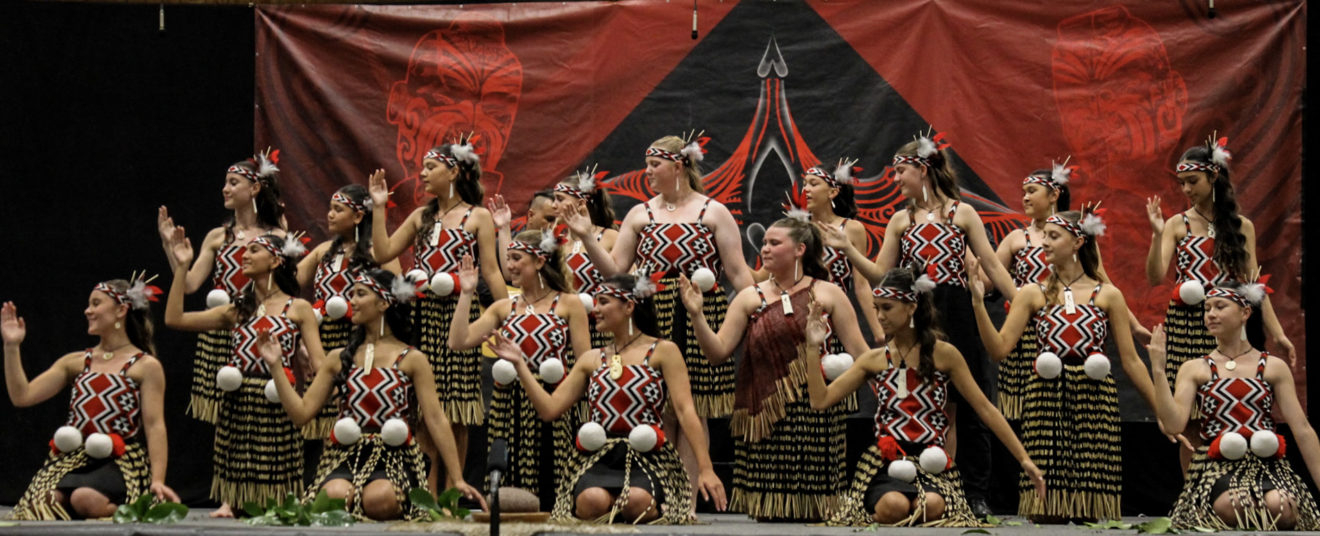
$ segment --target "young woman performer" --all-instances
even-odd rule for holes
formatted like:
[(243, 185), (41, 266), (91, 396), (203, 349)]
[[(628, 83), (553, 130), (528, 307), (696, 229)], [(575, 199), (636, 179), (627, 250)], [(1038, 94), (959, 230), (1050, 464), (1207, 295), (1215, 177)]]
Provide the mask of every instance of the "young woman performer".
[[(522, 290), (521, 295), (495, 302), (472, 325), (460, 314), (451, 324), (448, 343), (451, 349), (463, 350), (480, 346), (496, 330), (520, 346), (530, 366), (536, 368), (538, 376), (557, 362), (559, 375), (572, 366), (576, 357), (588, 352), (590, 340), (586, 310), (581, 301), (568, 288), (562, 269), (561, 247), (550, 232), (524, 231), (515, 238), (508, 250), (506, 263), (515, 284)], [(556, 454), (571, 445), (573, 417), (545, 423), (538, 419), (525, 390), (498, 384), (493, 392), (487, 430), (489, 442), (504, 439), (508, 442), (510, 469), (500, 485), (524, 489), (540, 498), (546, 510), (552, 508), (557, 470), (564, 460)], [(478, 273), (470, 257), (465, 255), (458, 273), (461, 290), (458, 305), (461, 311), (472, 299)], [(547, 378), (552, 386), (558, 380)]]
[(194, 251), (182, 227), (176, 227), (171, 239), (175, 270), (164, 318), (168, 327), (186, 331), (203, 331), (230, 328), (234, 351), (227, 364), (213, 378), (223, 392), (217, 414), (211, 497), (222, 503), (212, 517), (233, 517), (233, 507), (252, 501), (262, 503), (268, 498), (279, 498), (302, 489), (303, 438), (278, 403), (266, 397), (266, 385), (273, 375), (287, 374), (284, 370), (271, 370), (262, 362), (256, 343), (258, 329), (272, 330), (279, 339), (284, 367), (291, 370), (300, 340), (307, 349), (310, 367), (319, 368), (323, 359), (314, 310), (307, 301), (295, 297), (300, 291), (296, 276), (296, 262), (305, 251), (296, 237), (260, 236), (249, 244), (242, 258), (242, 271), (250, 280), (233, 303), (195, 312), (183, 312), (184, 289)]
[[(909, 269), (895, 268), (874, 291), (873, 304), (888, 344), (884, 348), (864, 353), (834, 381), (828, 384), (819, 375), (808, 375), (808, 386), (813, 409), (829, 409), (869, 380), (878, 400), (875, 422), (877, 442), (864, 453), (853, 481), (830, 520), (833, 525), (868, 525), (873, 522), (889, 525), (975, 526), (979, 524), (963, 497), (961, 481), (943, 449), (949, 422), (945, 409), (949, 387), (955, 387), (1019, 462), (1028, 480), (1039, 494), (1044, 492), (1044, 479), (1003, 417), (980, 391), (955, 347), (943, 341), (928, 292), (936, 285), (925, 275), (915, 279)], [(822, 366), (818, 348), (829, 332), (814, 303), (807, 324), (808, 370)], [(903, 466), (913, 470), (904, 477)]]
[(842, 489), (844, 454), (844, 412), (841, 407), (827, 412), (814, 412), (807, 401), (806, 378), (821, 371), (807, 364), (805, 331), (807, 306), (815, 301), (829, 314), (836, 333), (849, 353), (859, 355), (867, 349), (847, 294), (827, 280), (818, 232), (808, 221), (785, 217), (766, 229), (761, 257), (770, 279), (737, 293), (717, 334), (712, 330), (703, 312), (703, 300), (695, 284), (680, 276), (683, 302), (691, 316), (701, 348), (713, 363), (725, 363), (741, 343), (745, 359), (738, 369), (734, 410), (729, 426), (736, 442), (732, 508), (761, 520), (779, 519), (820, 520), (833, 509), (836, 496)]
[[(377, 262), (393, 261), (411, 245), (418, 269), (428, 278), (439, 272), (455, 273), (463, 256), (470, 255), (477, 259), (480, 271), (494, 298), (505, 299), (507, 293), (496, 256), (495, 229), (489, 212), (481, 206), (484, 193), (479, 159), (470, 143), (462, 139), (458, 144), (446, 144), (434, 148), (424, 156), (421, 178), (434, 199), (413, 211), (392, 235), (386, 234), (388, 191), (383, 170), (376, 171), (370, 178), (369, 189), (374, 206), (372, 247)], [(452, 318), (457, 314), (467, 314), (470, 320), (479, 316), (478, 304), (472, 302), (466, 312), (456, 310), (458, 295), (439, 296), (429, 291), (419, 302), (414, 312), (419, 350), (431, 359), (439, 397), (451, 423), (460, 459), (465, 459), (467, 451), (467, 426), (483, 424), (484, 414), (481, 387), (481, 358), (478, 348), (461, 351), (451, 350), (446, 343)], [(435, 452), (424, 444), (424, 449), (432, 459), (432, 468), (439, 465)]]
[(0, 307), (0, 333), (3, 337), (6, 385), (11, 402), (17, 407), (31, 407), (55, 396), (67, 385), (72, 385), (69, 417), (51, 442), (51, 454), (11, 513), (12, 520), (69, 520), (69, 507), (80, 518), (103, 518), (113, 515), (119, 504), (135, 501), (141, 494), (150, 493), (160, 500), (180, 501), (174, 491), (164, 483), (168, 459), (167, 437), (163, 413), (164, 373), (155, 353), (148, 305), (159, 291), (140, 276), (129, 281), (113, 280), (94, 285), (84, 312), (88, 322), (87, 334), (99, 337), (97, 346), (62, 356), (51, 367), (29, 382), (21, 361), (20, 346), (26, 335), (26, 324), (11, 301)]
[(1271, 413), (1276, 400), (1313, 479), (1320, 478), (1320, 444), (1299, 403), (1288, 363), (1255, 349), (1239, 334), (1266, 294), (1263, 284), (1242, 284), (1222, 278), (1208, 294), (1203, 304), (1205, 328), (1215, 337), (1216, 347), (1206, 356), (1183, 363), (1176, 376), (1176, 389), (1171, 392), (1167, 377), (1168, 356), (1165, 331), (1157, 325), (1149, 351), (1159, 418), (1165, 430), (1174, 434), (1185, 427), (1195, 407), (1204, 418), (1199, 432), (1202, 443), (1192, 461), (1183, 489), (1171, 515), (1176, 528), (1207, 528), (1219, 530), (1320, 530), (1320, 512), (1306, 485), (1284, 457), (1283, 437), (1276, 435)]
[(656, 290), (652, 280), (619, 273), (598, 284), (596, 298), (597, 327), (612, 334), (611, 344), (584, 353), (553, 393), (548, 393), (531, 367), (521, 345), (501, 335), (495, 350), (501, 358), (514, 364), (518, 377), (539, 417), (548, 421), (559, 420), (585, 396), (590, 406), (590, 419), (577, 434), (577, 453), (570, 455), (556, 493), (553, 517), (559, 521), (574, 518), (599, 522), (623, 521), (680, 524), (691, 521), (692, 498), (689, 478), (671, 443), (665, 441), (660, 425), (667, 401), (693, 445), (699, 468), (696, 490), (722, 512), (726, 505), (725, 492), (710, 463), (705, 434), (693, 407), (685, 362), (676, 345), (659, 337), (656, 316), (650, 297)]
[[(350, 296), (354, 312), (351, 321), (354, 327), (345, 347), (331, 351), (302, 398), (282, 374), (274, 377), (280, 400), (295, 426), (311, 420), (337, 387), (344, 393), (339, 418), (305, 498), (311, 500), (321, 489), (334, 498), (346, 498), (348, 510), (359, 517), (381, 520), (401, 518), (420, 519), (425, 514), (407, 500), (409, 490), (425, 485), (426, 475), (422, 454), (413, 438), (412, 428), (422, 426), (434, 439), (451, 480), (446, 485), (458, 488), (467, 497), (485, 504), (480, 492), (462, 480), (462, 465), (455, 451), (451, 427), (436, 397), (432, 369), (427, 357), (399, 340), (409, 338), (411, 326), (410, 302), (417, 294), (416, 286), (386, 270), (367, 269), (355, 274)], [(257, 341), (267, 367), (281, 367), (281, 350), (269, 331), (262, 331)]]
[[(209, 231), (202, 243), (195, 263), (188, 270), (186, 285), (187, 293), (195, 292), (210, 279), (212, 286), (207, 298), (208, 305), (230, 303), (249, 281), (242, 271), (242, 256), (249, 243), (259, 236), (270, 234), (283, 236), (284, 209), (280, 196), (278, 160), (278, 151), (268, 151), (228, 166), (222, 190), (225, 208), (232, 211), (232, 216), (224, 224)], [(213, 425), (221, 396), (215, 384), (215, 375), (233, 356), (231, 334), (227, 328), (198, 333), (188, 414)], [(162, 205), (158, 210), (158, 229), (166, 255), (173, 270), (175, 259), (169, 245), (176, 224)]]
[(985, 348), (992, 356), (1001, 357), (1011, 351), (1028, 323), (1034, 324), (1042, 354), (1036, 361), (1037, 374), (1027, 385), (1022, 411), (1023, 441), (1031, 458), (1042, 467), (1046, 480), (1046, 496), (1038, 496), (1026, 480), (1022, 481), (1018, 513), (1041, 522), (1058, 522), (1071, 519), (1115, 519), (1120, 516), (1121, 474), (1113, 469), (1121, 465), (1120, 423), (1116, 384), (1109, 372), (1109, 358), (1103, 354), (1105, 339), (1111, 336), (1118, 348), (1123, 368), (1143, 398), (1154, 407), (1152, 388), (1134, 348), (1129, 326), (1129, 315), (1120, 290), (1100, 280), (1097, 238), (1104, 231), (1104, 223), (1091, 212), (1067, 211), (1048, 217), (1042, 242), (1046, 259), (1054, 268), (1043, 284), (1023, 286), (1000, 330), (996, 330), (983, 305), (984, 284), (973, 278), (971, 303)]
[[(597, 241), (606, 252), (612, 249), (619, 235), (609, 194), (595, 183), (599, 177), (591, 171), (582, 171), (560, 182), (554, 187), (555, 209), (558, 213), (586, 213), (593, 229), (586, 239)], [(565, 247), (568, 251), (564, 258), (566, 267), (572, 274), (574, 288), (580, 293), (594, 296), (604, 278), (592, 262), (580, 238), (571, 237)], [(601, 348), (610, 342), (608, 334), (601, 330), (592, 329), (591, 348)]]

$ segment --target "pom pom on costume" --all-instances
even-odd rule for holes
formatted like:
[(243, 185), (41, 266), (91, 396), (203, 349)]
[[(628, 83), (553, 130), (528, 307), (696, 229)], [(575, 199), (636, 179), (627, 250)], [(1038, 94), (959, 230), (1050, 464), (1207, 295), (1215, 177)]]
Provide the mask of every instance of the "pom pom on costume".
[(602, 425), (593, 421), (584, 423), (580, 428), (577, 434), (576, 441), (576, 445), (579, 450), (589, 452), (593, 452), (602, 448), (606, 442), (606, 433)]
[(241, 386), (243, 378), (243, 374), (238, 368), (231, 365), (226, 365), (219, 370), (216, 375), (217, 385), (222, 391), (229, 392), (235, 391)]
[(1058, 377), (1062, 371), (1062, 362), (1058, 355), (1052, 352), (1042, 352), (1035, 361), (1033, 367), (1036, 373), (1044, 379), (1053, 379)]
[(822, 367), (826, 380), (831, 381), (835, 380), (850, 368), (854, 362), (854, 358), (849, 353), (841, 353), (839, 354), (830, 354), (821, 359)]
[(1106, 355), (1099, 353), (1093, 353), (1087, 357), (1084, 363), (1084, 371), (1089, 378), (1096, 380), (1100, 380), (1108, 376), (1110, 372), (1111, 366), (1110, 360)]
[(502, 359), (495, 362), (492, 367), (492, 376), (494, 381), (501, 387), (509, 385), (517, 381), (517, 372), (516, 367), (510, 362)]
[(383, 441), (389, 446), (396, 447), (403, 445), (409, 441), (412, 437), (410, 429), (407, 423), (401, 419), (397, 418), (389, 418), (381, 428), (380, 434)]
[(715, 274), (709, 268), (703, 267), (699, 267), (692, 274), (692, 280), (703, 293), (708, 292), (715, 287), (716, 281)]
[(331, 441), (340, 445), (350, 445), (355, 443), (360, 440), (362, 434), (360, 426), (355, 420), (349, 417), (345, 417), (340, 419), (335, 423), (330, 437)]
[(430, 288), (432, 292), (439, 296), (448, 296), (459, 290), (458, 279), (453, 274), (445, 272), (437, 272), (432, 277), (430, 281)]
[(923, 450), (919, 457), (920, 466), (925, 471), (932, 474), (938, 474), (948, 469), (951, 465), (951, 461), (945, 450), (938, 446), (932, 446)]
[(628, 438), (630, 446), (635, 450), (639, 452), (651, 452), (660, 448), (665, 444), (665, 436), (663, 431), (659, 425), (649, 424), (643, 424), (634, 427), (630, 433)]
[(898, 459), (890, 462), (886, 473), (892, 478), (909, 483), (915, 481), (917, 474), (917, 468), (915, 463), (905, 459)]
[(206, 303), (208, 308), (213, 308), (228, 305), (231, 303), (230, 296), (224, 289), (216, 288), (209, 292), (206, 297)]
[(565, 368), (562, 360), (555, 358), (548, 358), (542, 362), (539, 368), (539, 373), (543, 381), (550, 384), (557, 384), (565, 377)]

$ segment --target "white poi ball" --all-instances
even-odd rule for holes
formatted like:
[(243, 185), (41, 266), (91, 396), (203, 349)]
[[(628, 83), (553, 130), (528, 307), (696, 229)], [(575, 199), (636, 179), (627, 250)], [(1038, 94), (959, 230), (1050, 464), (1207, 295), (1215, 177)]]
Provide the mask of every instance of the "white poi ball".
[(231, 392), (236, 390), (242, 385), (243, 377), (242, 372), (236, 367), (228, 365), (221, 368), (216, 374), (217, 385), (222, 391)]
[(501, 386), (509, 385), (517, 380), (517, 371), (515, 367), (511, 362), (502, 359), (495, 362), (492, 367), (492, 375), (495, 382)]
[(539, 372), (542, 380), (547, 383), (556, 384), (563, 379), (565, 372), (563, 361), (556, 358), (549, 358), (542, 362), (539, 368)]
[(344, 417), (335, 422), (333, 433), (336, 442), (341, 445), (350, 445), (355, 443), (361, 439), (361, 429), (358, 423), (353, 419), (349, 417)]
[(449, 296), (453, 292), (455, 285), (454, 275), (446, 272), (438, 272), (432, 276), (430, 283), (430, 288), (432, 292), (439, 296)]
[(1179, 285), (1178, 294), (1182, 302), (1188, 305), (1197, 305), (1204, 301), (1205, 297), (1205, 288), (1198, 280), (1189, 280)]
[(662, 445), (660, 437), (655, 426), (647, 424), (643, 424), (634, 427), (631, 431), (628, 438), (630, 446), (635, 450), (639, 452), (650, 452)]
[(390, 418), (384, 424), (381, 429), (380, 436), (387, 445), (394, 447), (402, 445), (408, 440), (410, 432), (407, 423), (401, 419), (397, 418)]
[(854, 361), (853, 357), (847, 353), (842, 353), (838, 354), (830, 354), (821, 359), (825, 377), (828, 381), (833, 381), (849, 369), (852, 365)]
[(716, 282), (715, 274), (709, 268), (701, 267), (693, 272), (691, 279), (702, 292), (708, 292), (715, 286)]
[(899, 459), (891, 462), (888, 467), (887, 474), (892, 478), (909, 483), (915, 481), (917, 474), (917, 469), (915, 464), (908, 460), (904, 459)]
[(333, 296), (326, 301), (325, 306), (326, 315), (332, 320), (337, 320), (344, 317), (347, 313), (349, 308), (348, 302), (341, 296)]
[(1052, 352), (1042, 352), (1035, 361), (1034, 367), (1038, 375), (1046, 379), (1052, 379), (1056, 378), (1061, 374), (1063, 366), (1061, 360), (1058, 355)]
[(427, 277), (426, 272), (420, 269), (413, 269), (406, 273), (404, 277), (408, 281), (414, 284), (427, 281)]
[(81, 432), (76, 427), (65, 425), (57, 429), (53, 438), (56, 448), (61, 452), (69, 452), (76, 449), (82, 445), (83, 439)]
[(264, 389), (264, 393), (267, 400), (274, 403), (279, 403), (280, 399), (277, 387), (273, 379), (266, 381)]
[(1245, 437), (1236, 432), (1227, 432), (1220, 437), (1220, 453), (1225, 459), (1234, 460), (1242, 459), (1248, 449), (1248, 442)]
[(919, 457), (921, 468), (929, 473), (938, 474), (942, 472), (947, 468), (949, 459), (947, 453), (943, 448), (936, 446), (932, 446), (923, 450)]
[(206, 303), (208, 308), (221, 307), (230, 303), (230, 295), (223, 289), (216, 288), (210, 291), (206, 297)]
[(1109, 359), (1106, 355), (1098, 353), (1093, 353), (1084, 361), (1084, 371), (1088, 377), (1095, 380), (1099, 380), (1103, 379), (1109, 375), (1111, 368), (1111, 364)]
[(1257, 457), (1264, 458), (1274, 457), (1278, 453), (1279, 447), (1279, 438), (1275, 432), (1266, 430), (1260, 430), (1253, 433), (1250, 439), (1250, 449)]
[(108, 435), (101, 433), (93, 433), (87, 436), (84, 446), (86, 453), (93, 458), (102, 459), (109, 457), (112, 454), (114, 445), (112, 440)]
[(589, 451), (596, 451), (602, 448), (606, 442), (606, 430), (598, 423), (593, 421), (584, 423), (580, 428), (577, 434), (577, 443), (580, 448)]
[(578, 296), (586, 311), (586, 312), (590, 313), (594, 311), (595, 302), (594, 301), (594, 297), (592, 295), (585, 293), (579, 293)]

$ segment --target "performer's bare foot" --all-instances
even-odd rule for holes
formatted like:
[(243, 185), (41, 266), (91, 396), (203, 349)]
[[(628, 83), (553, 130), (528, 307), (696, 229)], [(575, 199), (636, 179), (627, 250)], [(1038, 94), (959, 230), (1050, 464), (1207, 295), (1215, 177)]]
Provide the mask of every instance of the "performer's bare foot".
[(234, 513), (229, 503), (226, 502), (221, 504), (219, 508), (210, 514), (210, 518), (235, 518)]

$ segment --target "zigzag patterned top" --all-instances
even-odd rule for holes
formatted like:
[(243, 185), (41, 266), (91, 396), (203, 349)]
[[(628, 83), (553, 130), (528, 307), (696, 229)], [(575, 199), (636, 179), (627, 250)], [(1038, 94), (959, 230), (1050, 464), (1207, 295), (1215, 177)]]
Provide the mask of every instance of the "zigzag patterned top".
[[(909, 369), (904, 362), (897, 363), (888, 346), (884, 350), (889, 367), (875, 375), (870, 383), (878, 402), (875, 418), (876, 437), (890, 436), (898, 440), (943, 447), (949, 422), (945, 407), (948, 397), (947, 388), (949, 377), (945, 372), (936, 371), (930, 382), (924, 381), (916, 370)], [(900, 381), (907, 383), (907, 397), (898, 397), (898, 386)]]
[(937, 284), (950, 284), (966, 287), (966, 276), (964, 266), (964, 257), (966, 246), (964, 231), (953, 223), (959, 202), (955, 201), (946, 216), (946, 221), (912, 222), (900, 237), (900, 256), (899, 265), (913, 270), (918, 273), (928, 273)]
[(649, 360), (659, 340), (650, 346), (642, 364), (624, 366), (618, 379), (610, 378), (608, 359), (602, 347), (602, 366), (590, 377), (587, 394), (592, 421), (601, 424), (610, 435), (627, 436), (634, 427), (643, 424), (660, 424), (666, 401), (666, 386), (660, 371), (650, 366)]
[(213, 270), (214, 288), (224, 289), (231, 297), (236, 297), (248, 283), (249, 279), (242, 271), (242, 260), (247, 248), (246, 244), (238, 244), (235, 240), (229, 239), (216, 252)]
[(353, 278), (361, 271), (351, 268), (352, 262), (343, 253), (338, 253), (330, 259), (317, 263), (314, 281), (315, 300), (325, 300), (337, 295), (348, 300), (348, 292), (353, 283)]
[(550, 305), (548, 313), (529, 313), (517, 306), (522, 296), (515, 296), (511, 299), (510, 312), (501, 328), (503, 335), (516, 342), (522, 350), (531, 369), (535, 371), (546, 359), (557, 358), (564, 362), (566, 368), (570, 363), (566, 357), (569, 353), (569, 328), (567, 320), (555, 313), (562, 293), (557, 292)]
[[(565, 264), (574, 276), (574, 287), (578, 292), (594, 295), (604, 278), (591, 261), (582, 243), (579, 241), (574, 243), (572, 250), (564, 259)], [(596, 236), (597, 243), (602, 239), (604, 232), (603, 228)]]
[(67, 424), (81, 431), (84, 436), (91, 433), (118, 434), (126, 440), (136, 435), (140, 427), (140, 385), (128, 376), (128, 371), (144, 353), (139, 353), (131, 357), (117, 373), (93, 372), (91, 368), (93, 352), (90, 348), (85, 352), (83, 372), (74, 379)]
[(1214, 239), (1207, 236), (1195, 236), (1191, 233), (1189, 221), (1185, 213), (1182, 216), (1187, 233), (1176, 245), (1177, 284), (1195, 279), (1202, 284), (1208, 290), (1226, 279), (1226, 275), (1219, 268), (1213, 257), (1214, 251)]
[(710, 201), (709, 197), (703, 205), (695, 223), (657, 223), (648, 202), (643, 203), (650, 222), (642, 229), (637, 247), (637, 263), (641, 271), (649, 274), (664, 273), (669, 277), (676, 277), (681, 274), (689, 276), (698, 268), (705, 267), (713, 271), (718, 280), (723, 275), (722, 264), (713, 233), (702, 221)]
[(1264, 380), (1268, 353), (1262, 352), (1254, 378), (1220, 378), (1214, 359), (1209, 356), (1204, 357), (1211, 371), (1211, 380), (1198, 387), (1197, 398), (1198, 407), (1204, 416), (1200, 433), (1202, 439), (1207, 442), (1224, 433), (1232, 431), (1242, 434), (1249, 439), (1252, 433), (1256, 431), (1276, 429), (1271, 414), (1274, 401), (1272, 386)]
[[(1047, 305), (1038, 310), (1035, 317), (1038, 345), (1041, 352), (1053, 352), (1063, 360), (1083, 360), (1093, 353), (1103, 353), (1105, 340), (1108, 334), (1108, 314), (1094, 303), (1102, 285), (1096, 285), (1087, 303), (1076, 305), (1076, 311), (1070, 318), (1064, 305)], [(1044, 291), (1045, 285), (1039, 284)]]
[(245, 376), (258, 377), (269, 377), (269, 372), (258, 351), (257, 342), (258, 329), (269, 329), (279, 342), (283, 353), (282, 359), (284, 367), (289, 367), (298, 344), (300, 333), (299, 326), (286, 316), (294, 298), (289, 298), (279, 316), (266, 315), (260, 316), (254, 315), (245, 322), (237, 325), (232, 329), (234, 356), (230, 364), (238, 368)]
[[(828, 246), (823, 246), (823, 263), (829, 274), (829, 280), (850, 295), (853, 291), (853, 268), (850, 261), (844, 252)], [(849, 220), (845, 218), (840, 225), (840, 231), (846, 231), (846, 225)]]
[(1051, 273), (1050, 265), (1046, 260), (1044, 249), (1038, 245), (1033, 245), (1031, 241), (1029, 227), (1023, 227), (1023, 232), (1026, 239), (1026, 246), (1015, 251), (1011, 261), (1010, 271), (1016, 287), (1020, 288), (1028, 284), (1041, 282)]
[(476, 236), (464, 228), (473, 210), (470, 206), (463, 216), (458, 226), (454, 228), (444, 228), (437, 219), (428, 232), (419, 232), (414, 246), (415, 260), (415, 267), (424, 271), (428, 278), (438, 272), (457, 272), (463, 255), (472, 255), (476, 260)]
[(378, 431), (389, 418), (398, 418), (408, 420), (411, 415), (414, 398), (412, 379), (399, 368), (400, 363), (412, 348), (404, 348), (391, 367), (373, 367), (370, 371), (354, 364), (348, 374), (344, 385), (345, 393), (341, 405), (339, 418), (349, 417), (354, 419), (364, 431)]

